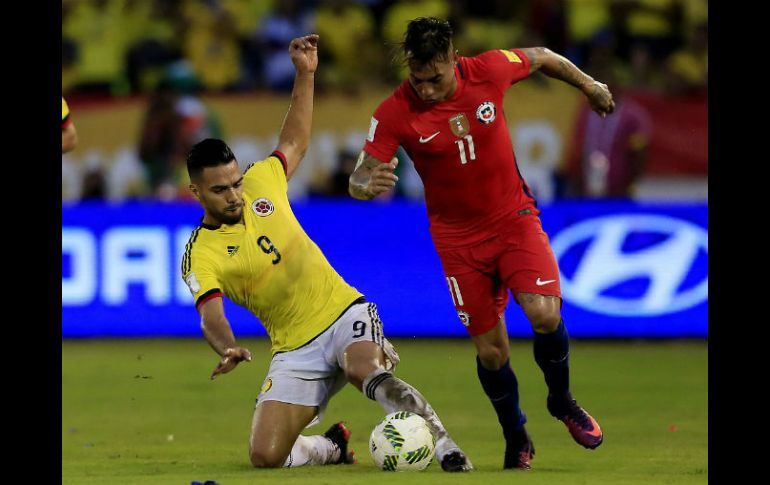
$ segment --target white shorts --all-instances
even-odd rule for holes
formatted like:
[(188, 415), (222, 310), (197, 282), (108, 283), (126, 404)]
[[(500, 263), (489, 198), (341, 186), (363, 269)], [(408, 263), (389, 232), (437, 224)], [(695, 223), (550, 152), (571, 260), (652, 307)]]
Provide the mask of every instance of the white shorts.
[(369, 341), (375, 342), (383, 348), (386, 356), (386, 366), (390, 371), (398, 363), (399, 358), (393, 347), (383, 334), (381, 321), (375, 304), (370, 302), (354, 303), (328, 328), (312, 341), (295, 350), (274, 354), (268, 373), (256, 402), (257, 407), (262, 402), (271, 400), (306, 406), (318, 406), (318, 413), (308, 427), (317, 424), (322, 418), (329, 400), (335, 394), (348, 382), (343, 369), (344, 353), (348, 346), (356, 342)]

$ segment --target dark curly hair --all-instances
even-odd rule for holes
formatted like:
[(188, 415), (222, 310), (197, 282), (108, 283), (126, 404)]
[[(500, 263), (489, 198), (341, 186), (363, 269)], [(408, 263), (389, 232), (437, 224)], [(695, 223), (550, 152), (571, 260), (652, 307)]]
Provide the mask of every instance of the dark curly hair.
[(448, 21), (433, 17), (421, 17), (413, 20), (408, 24), (402, 47), (405, 62), (416, 62), (420, 64), (426, 64), (436, 60), (448, 60), (451, 55), (453, 29)]
[(199, 177), (205, 167), (213, 167), (226, 164), (236, 160), (235, 156), (228, 145), (223, 141), (219, 139), (208, 138), (200, 142), (193, 146), (187, 157), (187, 167), (188, 173), (191, 179)]

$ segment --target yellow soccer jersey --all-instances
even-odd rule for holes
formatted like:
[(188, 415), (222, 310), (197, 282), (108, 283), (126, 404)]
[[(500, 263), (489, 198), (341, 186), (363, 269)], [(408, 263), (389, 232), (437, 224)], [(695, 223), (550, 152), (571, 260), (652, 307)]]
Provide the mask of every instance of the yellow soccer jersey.
[(70, 111), (66, 102), (62, 96), (62, 128), (65, 128), (70, 121)]
[(243, 184), (244, 212), (244, 224), (224, 225), (217, 228), (202, 224), (194, 230), (188, 242), (182, 264), (182, 275), (198, 305), (211, 298), (224, 294), (235, 303), (248, 309), (261, 320), (271, 340), (273, 353), (295, 349), (310, 341), (331, 325), (362, 294), (345, 282), (329, 263), (319, 248), (305, 233), (292, 211), (287, 196), (287, 181), (280, 153), (275, 151), (269, 158), (253, 164), (245, 171)]

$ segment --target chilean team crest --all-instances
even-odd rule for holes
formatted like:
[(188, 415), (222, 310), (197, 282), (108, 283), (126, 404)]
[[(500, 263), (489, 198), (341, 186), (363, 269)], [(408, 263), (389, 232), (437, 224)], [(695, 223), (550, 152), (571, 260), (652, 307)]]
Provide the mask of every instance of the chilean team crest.
[(450, 128), (453, 134), (458, 137), (462, 137), (468, 134), (470, 129), (470, 124), (468, 120), (464, 114), (460, 113), (450, 118), (449, 119)]
[(485, 101), (479, 105), (476, 111), (476, 116), (479, 121), (485, 124), (488, 124), (494, 121), (496, 117), (496, 108), (493, 102), (489, 101)]
[(259, 216), (264, 217), (268, 216), (273, 213), (274, 209), (274, 205), (269, 199), (265, 198), (261, 198), (254, 201), (251, 206), (255, 214)]
[(457, 311), (457, 312), (461, 322), (465, 327), (469, 326), (471, 322), (471, 319), (470, 314), (464, 311), (460, 310)]

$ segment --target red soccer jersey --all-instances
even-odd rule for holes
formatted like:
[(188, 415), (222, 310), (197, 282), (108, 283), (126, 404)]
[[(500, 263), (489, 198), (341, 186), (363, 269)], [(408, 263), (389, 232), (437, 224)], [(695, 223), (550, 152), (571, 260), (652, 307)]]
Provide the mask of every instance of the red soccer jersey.
[(496, 234), (498, 226), (527, 207), (537, 214), (536, 203), (518, 169), (508, 128), (502, 108), (505, 91), (512, 84), (528, 76), (530, 61), (519, 49), (489, 51), (475, 57), (461, 57), (455, 69), (457, 88), (451, 98), (436, 104), (425, 103), (418, 96), (407, 79), (375, 111), (364, 148), (367, 153), (384, 162), (389, 162), (401, 144), (412, 160), (423, 182), (432, 238), (437, 248), (463, 247), (480, 242)]

